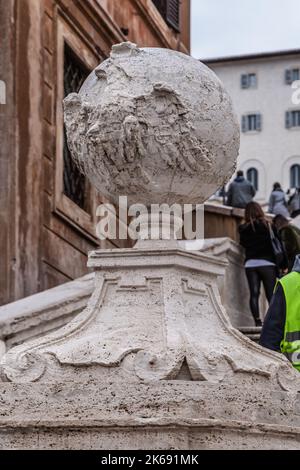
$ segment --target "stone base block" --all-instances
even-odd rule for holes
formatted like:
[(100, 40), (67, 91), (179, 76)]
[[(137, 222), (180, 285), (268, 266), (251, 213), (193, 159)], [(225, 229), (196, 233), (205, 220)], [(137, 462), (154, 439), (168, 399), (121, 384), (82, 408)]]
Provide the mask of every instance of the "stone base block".
[(252, 392), (243, 388), (197, 382), (187, 382), (178, 380), (146, 384), (109, 383), (69, 384), (32, 384), (24, 385), (2, 383), (0, 387), (1, 414), (0, 421), (0, 449), (103, 449), (108, 450), (145, 449), (171, 450), (238, 449), (300, 449), (300, 398), (298, 394), (283, 392), (273, 392), (267, 389), (258, 389)]

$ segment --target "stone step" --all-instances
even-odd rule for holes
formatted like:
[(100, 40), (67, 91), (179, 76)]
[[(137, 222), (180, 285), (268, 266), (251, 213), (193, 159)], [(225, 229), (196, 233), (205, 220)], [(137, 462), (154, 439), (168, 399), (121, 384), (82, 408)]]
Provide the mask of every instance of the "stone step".
[(245, 336), (249, 337), (248, 338), (257, 343), (259, 342), (260, 337), (259, 333), (258, 335), (253, 335), (249, 334)]
[(240, 327), (239, 330), (241, 332), (244, 334), (260, 334), (262, 329), (262, 327), (258, 327), (252, 326), (254, 327)]
[(249, 338), (251, 340), (257, 343), (259, 342), (262, 327), (243, 327), (239, 328), (239, 331)]

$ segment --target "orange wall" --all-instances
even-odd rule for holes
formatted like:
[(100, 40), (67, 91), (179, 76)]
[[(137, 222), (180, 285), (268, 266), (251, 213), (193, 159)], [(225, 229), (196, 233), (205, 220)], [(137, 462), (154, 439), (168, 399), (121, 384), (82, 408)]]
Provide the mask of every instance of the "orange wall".
[(166, 24), (151, 0), (122, 0), (122, 7), (120, 7), (120, 0), (99, 0), (100, 4), (110, 15), (120, 28), (129, 28), (128, 40), (136, 43), (140, 46), (165, 47), (181, 50), (188, 53), (190, 52), (190, 0), (182, 0), (181, 5), (181, 32), (178, 33)]

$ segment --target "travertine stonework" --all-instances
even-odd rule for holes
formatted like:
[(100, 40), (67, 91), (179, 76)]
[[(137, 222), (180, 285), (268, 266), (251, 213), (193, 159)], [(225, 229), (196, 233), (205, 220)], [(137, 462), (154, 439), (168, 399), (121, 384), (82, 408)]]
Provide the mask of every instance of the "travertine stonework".
[[(121, 449), (158, 449), (299, 448), (300, 420), (299, 402), (300, 376), (284, 356), (258, 346), (233, 328), (219, 295), (219, 279), (224, 277), (227, 264), (220, 256), (186, 251), (178, 246), (177, 240), (160, 240), (156, 243), (144, 238), (132, 249), (98, 250), (89, 254), (89, 266), (95, 269), (95, 290), (86, 308), (61, 329), (11, 349), (1, 359), (0, 412), (0, 448)], [(99, 189), (114, 195), (128, 194), (133, 202), (152, 202), (199, 202), (226, 180), (233, 170), (237, 153), (238, 130), (227, 95), (218, 81), (193, 59), (165, 50), (140, 50), (130, 44), (121, 44), (113, 49), (111, 58), (92, 74), (78, 96), (72, 95), (66, 100), (66, 119), (70, 144), (75, 157)]]
[(95, 290), (86, 309), (63, 328), (51, 334), (12, 349), (3, 357), (3, 371), (8, 379), (15, 382), (84, 381), (89, 382), (93, 376), (99, 380), (150, 381), (177, 379), (184, 364), (188, 371), (189, 380), (251, 385), (258, 381), (275, 390), (299, 391), (300, 385), (298, 374), (284, 357), (259, 347), (232, 327), (220, 300), (217, 282), (219, 276), (224, 276), (226, 265), (224, 260), (198, 253), (164, 249), (130, 250), (102, 250), (90, 254), (89, 265), (96, 270)]
[(197, 60), (178, 52), (155, 48), (141, 49), (130, 43), (113, 46), (111, 57), (93, 71), (78, 94), (71, 94), (65, 100), (65, 119), (69, 146), (76, 161), (82, 170), (99, 190), (110, 199), (116, 199), (120, 195), (127, 195), (131, 203), (202, 203), (229, 179), (234, 171), (239, 147), (239, 127), (232, 109), (232, 103), (222, 84), (213, 72)]
[[(50, 332), (58, 329), (68, 323), (86, 307), (94, 289), (95, 274), (91, 273), (83, 277), (44, 291), (34, 295), (0, 307), (0, 359), (7, 351), (15, 346), (38, 337), (44, 336)], [(202, 253), (206, 253), (227, 261), (225, 276), (218, 276), (218, 285), (221, 297), (221, 303), (225, 308), (232, 325), (237, 328), (253, 326), (253, 319), (249, 307), (249, 293), (243, 265), (244, 258), (242, 249), (237, 243), (227, 238), (218, 238), (214, 239), (206, 239), (204, 244), (200, 248)], [(182, 241), (180, 246), (184, 249), (191, 243)], [(192, 245), (198, 244), (193, 241)]]
[(220, 300), (217, 286), (219, 277), (224, 275), (227, 263), (218, 257), (178, 250), (98, 250), (90, 255), (90, 265), (96, 269), (96, 289), (87, 308), (63, 329), (10, 350), (2, 359), (2, 378), (12, 383), (0, 383), (1, 414), (0, 419), (0, 448), (111, 449), (246, 449), (300, 449), (300, 432), (299, 375), (282, 355), (264, 349), (249, 340), (232, 327)]

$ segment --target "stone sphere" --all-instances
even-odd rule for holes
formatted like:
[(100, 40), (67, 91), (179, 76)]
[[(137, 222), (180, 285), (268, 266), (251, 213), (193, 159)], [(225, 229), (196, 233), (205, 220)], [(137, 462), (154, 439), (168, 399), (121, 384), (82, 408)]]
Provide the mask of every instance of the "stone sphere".
[(113, 46), (110, 58), (103, 62), (90, 74), (78, 94), (71, 94), (64, 100), (65, 122), (69, 147), (73, 158), (81, 170), (101, 193), (113, 202), (117, 202), (119, 196), (127, 196), (129, 203), (157, 204), (166, 203), (202, 203), (227, 182), (235, 170), (239, 147), (239, 127), (230, 98), (221, 82), (211, 70), (194, 58), (179, 52), (157, 48), (139, 48), (130, 42)]

